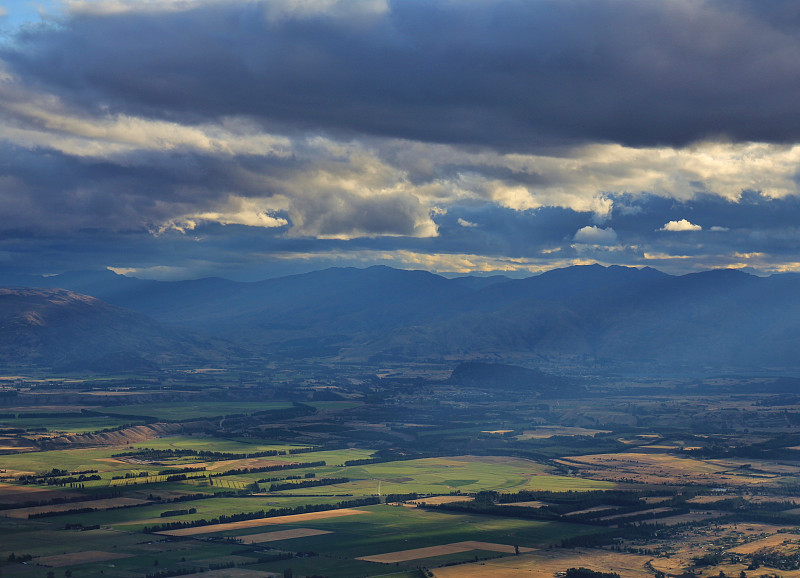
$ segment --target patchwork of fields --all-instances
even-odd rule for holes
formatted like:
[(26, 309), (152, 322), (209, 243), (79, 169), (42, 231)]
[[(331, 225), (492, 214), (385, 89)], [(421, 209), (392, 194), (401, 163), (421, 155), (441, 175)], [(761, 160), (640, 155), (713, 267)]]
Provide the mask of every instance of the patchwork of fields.
[(178, 405), (154, 395), (128, 404), (118, 400), (137, 397), (121, 393), (103, 407), (76, 403), (57, 416), (58, 406), (8, 407), (0, 424), (5, 430), (0, 459), (0, 572), (3, 576), (46, 578), (50, 575), (114, 578), (293, 576), (355, 577), (548, 576), (578, 567), (633, 576), (736, 575), (757, 563), (768, 575), (796, 576), (791, 560), (800, 559), (800, 496), (800, 467), (792, 458), (800, 440), (789, 425), (785, 408), (761, 411), (758, 398), (729, 405), (707, 402), (712, 412), (749, 411), (765, 429), (756, 433), (741, 431), (722, 436), (652, 429), (650, 419), (632, 427), (640, 413), (676, 412), (682, 405), (657, 401), (644, 410), (627, 400), (592, 401), (593, 409), (583, 400), (490, 404), (453, 402), (431, 410), (425, 392), (412, 421), (406, 413), (394, 420), (390, 404), (355, 401), (191, 401)]

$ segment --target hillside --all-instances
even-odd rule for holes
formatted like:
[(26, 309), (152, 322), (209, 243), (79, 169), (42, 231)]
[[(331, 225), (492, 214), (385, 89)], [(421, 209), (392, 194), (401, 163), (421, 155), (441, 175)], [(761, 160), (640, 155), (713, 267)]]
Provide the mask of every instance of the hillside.
[[(97, 296), (152, 317), (156, 322), (114, 308), (83, 302), (73, 295), (70, 307), (49, 305), (15, 314), (3, 323), (5, 342), (33, 353), (13, 354), (14, 346), (4, 351), (4, 359), (65, 359), (98, 351), (171, 351), (153, 344), (176, 339), (178, 327), (206, 340), (190, 354), (210, 355), (209, 335), (226, 340), (256, 355), (273, 360), (315, 358), (360, 362), (427, 361), (446, 363), (462, 360), (511, 361), (515, 363), (653, 369), (796, 368), (800, 363), (796, 355), (800, 342), (800, 278), (791, 275), (760, 278), (735, 270), (716, 270), (674, 277), (655, 270), (593, 265), (570, 267), (515, 281), (502, 277), (449, 279), (423, 271), (407, 271), (382, 267), (333, 269), (251, 283), (211, 279), (170, 283), (132, 279), (110, 273), (62, 275), (44, 281), (80, 286)], [(71, 332), (95, 334), (88, 349), (74, 351), (62, 343), (70, 341)], [(37, 326), (38, 315), (48, 314), (47, 332)], [(231, 360), (231, 349), (214, 355)], [(114, 311), (113, 322), (98, 321)]]
[(206, 356), (219, 357), (210, 343), (156, 322), (139, 313), (112, 306), (95, 298), (61, 289), (0, 288), (0, 363), (7, 367), (20, 366), (36, 366), (83, 370), (97, 368), (103, 372), (152, 370), (162, 363), (186, 362)]

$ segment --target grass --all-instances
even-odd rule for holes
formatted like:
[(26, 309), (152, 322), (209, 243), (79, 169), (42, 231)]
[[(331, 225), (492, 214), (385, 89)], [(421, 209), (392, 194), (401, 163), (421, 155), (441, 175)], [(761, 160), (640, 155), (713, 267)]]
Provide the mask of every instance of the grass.
[[(599, 531), (588, 526), (530, 521), (511, 518), (440, 512), (382, 505), (363, 508), (368, 515), (325, 519), (282, 525), (281, 529), (307, 527), (328, 530), (331, 534), (282, 540), (272, 546), (291, 551), (316, 551), (321, 557), (301, 558), (248, 567), (280, 572), (291, 567), (295, 574), (322, 574), (332, 577), (391, 575), (391, 566), (356, 560), (358, 556), (371, 555), (467, 540), (477, 540), (525, 546), (532, 546), (557, 542), (566, 537)], [(71, 566), (75, 575), (98, 576), (101, 569), (106, 576), (133, 576), (155, 571), (155, 560), (159, 561), (158, 570), (207, 566), (210, 562), (248, 561), (241, 556), (247, 548), (231, 544), (214, 544), (206, 541), (184, 540), (163, 542), (161, 537), (135, 534), (136, 526), (117, 526), (116, 530), (96, 530), (85, 532), (61, 529), (69, 516), (45, 521), (0, 520), (0, 532), (4, 537), (0, 557), (6, 558), (10, 553), (44, 556), (91, 550), (131, 554), (130, 558)], [(190, 503), (195, 507), (207, 502), (205, 513), (210, 514), (244, 510), (243, 505), (261, 506), (256, 498), (223, 498)], [(428, 564), (470, 560), (477, 554), (480, 558), (496, 556), (496, 553), (473, 552), (432, 558), (423, 562)], [(133, 512), (164, 510), (162, 506), (89, 514), (79, 517), (87, 524), (98, 515), (126, 516)], [(394, 567), (398, 570), (417, 566), (420, 561), (409, 561)], [(235, 533), (239, 535), (254, 533), (253, 528)]]
[[(369, 576), (389, 574), (389, 565), (353, 560), (358, 557), (469, 540), (477, 540), (523, 546), (533, 546), (557, 543), (563, 538), (593, 533), (602, 530), (584, 525), (542, 522), (510, 518), (441, 512), (410, 508), (381, 505), (363, 508), (369, 515), (325, 519), (281, 526), (282, 530), (294, 527), (311, 527), (334, 532), (321, 536), (310, 536), (280, 541), (276, 546), (291, 551), (313, 551), (319, 553), (320, 557), (288, 560), (265, 564), (262, 569), (280, 573), (286, 568), (291, 568), (295, 574), (318, 574), (332, 577)], [(397, 569), (470, 560), (477, 555), (482, 559), (499, 556), (494, 552), (473, 551), (468, 553), (439, 556), (422, 561), (416, 560), (399, 563)], [(252, 529), (237, 534), (253, 533)]]
[(125, 418), (98, 416), (88, 416), (77, 413), (73, 415), (66, 413), (62, 417), (54, 418), (30, 418), (20, 414), (20, 418), (0, 420), (0, 427), (19, 428), (43, 428), (49, 432), (72, 433), (78, 434), (97, 431), (129, 424), (134, 425), (142, 425), (144, 421)]
[[(38, 472), (50, 471), (55, 467), (72, 471), (95, 469), (101, 471), (114, 472), (134, 469), (131, 465), (109, 461), (103, 461), (110, 458), (112, 454), (119, 453), (122, 448), (93, 448), (87, 449), (59, 450), (8, 455), (2, 456), (3, 468), (11, 470)], [(138, 469), (148, 469), (143, 466), (137, 466)], [(152, 468), (158, 469), (157, 465)]]
[[(311, 536), (281, 541), (280, 547), (292, 550), (312, 550), (319, 553), (352, 558), (469, 540), (475, 540), (524, 546), (532, 546), (559, 542), (562, 538), (602, 531), (595, 527), (575, 524), (552, 523), (503, 517), (444, 512), (395, 506), (379, 505), (359, 509), (367, 511), (368, 515), (332, 518), (282, 525), (281, 530), (296, 527), (308, 527), (334, 532), (320, 536)], [(255, 532), (243, 530), (234, 534), (241, 535)]]
[[(572, 477), (552, 475), (549, 467), (528, 460), (502, 457), (490, 458), (465, 456), (449, 458), (430, 458), (339, 468), (325, 468), (324, 475), (334, 477), (347, 477), (354, 481), (348, 483), (285, 491), (286, 493), (319, 494), (342, 493), (352, 493), (356, 495), (372, 495), (377, 493), (380, 482), (380, 494), (401, 493), (421, 493), (446, 494), (454, 491), (471, 492), (490, 490), (513, 492), (523, 490), (549, 490), (556, 491), (610, 489), (616, 486), (612, 483)], [(319, 454), (302, 454), (308, 456)]]
[(294, 576), (305, 576), (309, 575), (324, 576), (328, 578), (351, 578), (355, 576), (390, 576), (394, 578), (420, 578), (419, 571), (387, 574), (388, 569), (387, 565), (375, 563), (330, 556), (319, 556), (317, 557), (297, 558), (273, 562), (252, 567), (254, 569), (258, 569), (283, 575), (284, 570), (291, 569)]
[[(136, 444), (132, 449), (143, 449), (147, 448), (158, 449), (187, 449), (201, 451), (236, 453), (243, 453), (273, 450), (286, 450), (299, 447), (309, 447), (304, 445), (267, 443), (249, 439), (248, 440), (199, 436), (171, 436), (150, 440)], [(119, 453), (119, 449), (115, 451)]]
[[(465, 491), (492, 489), (511, 491), (530, 488), (559, 489), (613, 487), (613, 484), (553, 476), (547, 466), (518, 458), (465, 456), (414, 460), (342, 467), (344, 460), (370, 457), (371, 450), (349, 449), (280, 456), (287, 461), (327, 461), (330, 466), (310, 468), (318, 477), (347, 475), (355, 480), (346, 484), (301, 489), (279, 496), (218, 497), (181, 503), (159, 503), (131, 508), (76, 514), (68, 514), (35, 520), (0, 519), (0, 534), (3, 538), (0, 559), (12, 553), (41, 556), (95, 550), (132, 554), (130, 558), (71, 566), (75, 575), (122, 577), (140, 576), (149, 572), (195, 567), (201, 568), (228, 560), (249, 560), (238, 555), (247, 549), (234, 544), (217, 545), (197, 540), (163, 541), (162, 537), (139, 534), (143, 526), (182, 520), (210, 519), (239, 512), (251, 512), (309, 504), (332, 504), (347, 498), (309, 494), (352, 493), (356, 495), (375, 494), (380, 480), (382, 493), (402, 492), (448, 493), (455, 488)], [(295, 574), (319, 574), (332, 577), (390, 575), (392, 566), (357, 560), (357, 557), (470, 540), (529, 546), (556, 543), (563, 538), (600, 531), (590, 526), (536, 521), (382, 505), (363, 508), (369, 515), (323, 519), (280, 525), (280, 529), (307, 527), (333, 532), (327, 535), (292, 538), (270, 546), (291, 551), (315, 551), (322, 555), (247, 567), (281, 572), (291, 567)], [(134, 468), (132, 464), (104, 461), (121, 448), (56, 451), (6, 456), (9, 468), (42, 471), (54, 467), (69, 469), (102, 469), (106, 478)], [(183, 436), (156, 440), (141, 445), (242, 453), (272, 449), (286, 449), (290, 446), (245, 443), (241, 440)], [(170, 495), (182, 492), (210, 492), (220, 489), (177, 482), (120, 488), (125, 496), (145, 497), (148, 493)], [(394, 567), (399, 571), (424, 563), (429, 565), (497, 556), (493, 553), (473, 552), (404, 563)], [(271, 472), (214, 479), (246, 482), (262, 477), (302, 476), (306, 468), (282, 472)], [(162, 511), (195, 508), (196, 514), (159, 518)], [(110, 528), (90, 531), (64, 530), (66, 523)], [(42, 577), (16, 565), (13, 575)], [(259, 532), (251, 527), (224, 535), (245, 535)], [(165, 464), (150, 466), (135, 465), (136, 469), (165, 469)]]

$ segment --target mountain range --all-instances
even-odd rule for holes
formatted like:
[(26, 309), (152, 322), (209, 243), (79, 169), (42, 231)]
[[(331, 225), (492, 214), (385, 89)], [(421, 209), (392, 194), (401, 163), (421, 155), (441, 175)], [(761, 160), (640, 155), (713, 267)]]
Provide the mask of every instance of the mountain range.
[(174, 282), (142, 280), (104, 271), (73, 272), (49, 277), (0, 276), (0, 324), (0, 363), (54, 366), (114, 356), (162, 364), (183, 360), (255, 358), (329, 358), (333, 360), (379, 362), (389, 360), (447, 362), (470, 360), (512, 361), (532, 366), (540, 364), (603, 367), (751, 369), (799, 368), (800, 364), (800, 277), (793, 275), (758, 277), (737, 270), (717, 270), (674, 276), (649, 268), (590, 265), (554, 270), (522, 280), (500, 276), (447, 278), (427, 272), (400, 270), (379, 266), (364, 269), (338, 268), (250, 283), (213, 278)]

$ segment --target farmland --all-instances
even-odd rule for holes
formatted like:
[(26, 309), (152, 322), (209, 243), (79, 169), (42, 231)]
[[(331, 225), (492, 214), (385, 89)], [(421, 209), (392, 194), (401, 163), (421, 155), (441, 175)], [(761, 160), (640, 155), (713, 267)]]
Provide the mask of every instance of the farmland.
[[(282, 398), (280, 393), (241, 388), (217, 372), (225, 386), (222, 402), (207, 399), (223, 392), (211, 383), (189, 390), (180, 381), (159, 392), (145, 388), (104, 396), (92, 380), (84, 392), (72, 381), (67, 395), (50, 380), (29, 382), (0, 413), (5, 415), (0, 473), (0, 570), (4, 576), (45, 577), (51, 569), (82, 576), (233, 575), (351, 576), (419, 576), (422, 566), (435, 575), (551, 575), (578, 566), (630, 576), (737, 573), (757, 564), (765, 571), (789, 576), (798, 541), (793, 530), (800, 525), (800, 470), (794, 457), (800, 442), (792, 418), (800, 409), (769, 396), (636, 396), (641, 383), (621, 392), (619, 385), (594, 398), (518, 398), (511, 392), (484, 393), (419, 379), (338, 388), (341, 400), (315, 400), (316, 386), (296, 387), (308, 399)], [(70, 401), (58, 412), (59, 395)]]

